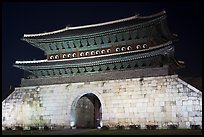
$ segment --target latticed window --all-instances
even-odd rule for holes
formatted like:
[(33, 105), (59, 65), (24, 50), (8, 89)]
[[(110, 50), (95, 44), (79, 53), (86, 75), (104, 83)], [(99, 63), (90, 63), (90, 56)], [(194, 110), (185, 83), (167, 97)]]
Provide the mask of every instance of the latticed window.
[(120, 48), (116, 48), (116, 52), (119, 52), (120, 50)]
[(104, 54), (105, 52), (105, 50), (102, 50), (101, 53)]
[(147, 48), (147, 44), (143, 44), (143, 48)]
[(96, 52), (96, 55), (100, 54), (100, 51), (98, 49)]
[(63, 58), (66, 58), (66, 54), (63, 54)]
[(141, 45), (137, 45), (136, 48), (137, 49), (141, 49)]
[(70, 58), (71, 56), (71, 54), (68, 54), (67, 57)]
[(122, 47), (121, 50), (124, 51), (127, 49), (124, 47)]
[(80, 56), (84, 56), (84, 52), (82, 52), (81, 51)]
[(76, 57), (76, 53), (73, 53), (72, 57)]
[(55, 59), (58, 59), (59, 57), (59, 55), (55, 55)]
[(91, 55), (95, 55), (95, 52), (93, 51), (91, 51)]
[(108, 48), (107, 53), (110, 53), (112, 51), (109, 49)]
[(54, 59), (54, 56), (50, 56), (50, 59)]
[(132, 48), (133, 47), (129, 46), (128, 45), (127, 50), (131, 50)]
[(86, 52), (85, 55), (88, 56), (89, 54), (89, 52)]

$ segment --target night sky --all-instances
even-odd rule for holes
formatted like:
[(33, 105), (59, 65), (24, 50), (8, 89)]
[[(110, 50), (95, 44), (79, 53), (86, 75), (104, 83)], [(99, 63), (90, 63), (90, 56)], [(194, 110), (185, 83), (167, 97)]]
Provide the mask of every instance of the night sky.
[(195, 3), (191, 2), (179, 3), (166, 2), (162, 3), (158, 2), (132, 3), (123, 3), (125, 2), (112, 3), (108, 2), (104, 3), (99, 2), (95, 3), (84, 3), (80, 2), (76, 3), (30, 3), (3, 3), (2, 6), (2, 100), (6, 98), (15, 88), (20, 86), (20, 81), (24, 74), (23, 70), (21, 70), (12, 66), (16, 60), (22, 60), (45, 59), (46, 57), (42, 51), (21, 40), (23, 34), (47, 32), (64, 28), (68, 25), (72, 26), (85, 25), (104, 22), (129, 17), (135, 15), (135, 13), (139, 13), (141, 15), (149, 15), (154, 14), (163, 10), (166, 10), (167, 14), (167, 19), (171, 33), (178, 33), (179, 41), (175, 43), (175, 55), (177, 59), (185, 62), (186, 67), (178, 72), (179, 76), (202, 76), (202, 40), (201, 36), (202, 30), (202, 3)]

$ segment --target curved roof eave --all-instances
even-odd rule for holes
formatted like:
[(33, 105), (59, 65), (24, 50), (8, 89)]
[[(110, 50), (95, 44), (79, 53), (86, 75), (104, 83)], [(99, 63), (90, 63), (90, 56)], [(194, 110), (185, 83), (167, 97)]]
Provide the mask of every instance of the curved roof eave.
[(95, 27), (105, 26), (106, 25), (117, 24), (117, 23), (129, 21), (135, 19), (149, 19), (160, 16), (166, 13), (166, 11), (164, 11), (148, 16), (141, 16), (137, 15), (121, 19), (107, 22), (94, 24), (89, 25), (85, 25), (73, 27), (69, 27), (67, 26), (64, 28), (59, 30), (48, 32), (41, 33), (35, 34), (24, 34), (24, 36), (22, 37), (26, 38), (30, 38), (44, 36), (60, 33), (66, 31), (72, 30), (83, 29)]

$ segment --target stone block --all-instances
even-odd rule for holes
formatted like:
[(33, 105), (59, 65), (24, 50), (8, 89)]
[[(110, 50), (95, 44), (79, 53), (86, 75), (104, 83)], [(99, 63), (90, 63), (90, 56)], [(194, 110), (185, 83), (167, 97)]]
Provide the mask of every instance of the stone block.
[(164, 101), (160, 101), (162, 102), (159, 102), (159, 106), (164, 106), (165, 105)]
[(188, 103), (186, 104), (191, 105), (193, 104), (192, 101), (193, 100), (188, 100)]
[(201, 122), (202, 121), (202, 117), (194, 117), (194, 121), (197, 122)]
[(186, 106), (187, 104), (188, 106), (188, 101), (187, 100), (183, 100), (182, 103), (182, 105)]
[(187, 106), (187, 111), (193, 111), (193, 107), (194, 106), (191, 105)]
[(177, 106), (181, 106), (182, 105), (182, 101), (181, 100), (177, 100), (176, 103)]
[[(11, 110), (16, 109), (10, 119), (10, 123), (15, 121), (14, 117), (18, 117), (19, 121), (22, 117), (22, 112), (27, 111), (32, 111), (33, 116), (39, 117), (39, 115), (43, 115), (45, 120), (51, 119), (51, 123), (65, 124), (69, 116), (71, 116), (71, 112), (73, 101), (77, 97), (83, 94), (88, 93), (93, 93), (98, 96), (99, 96), (102, 104), (102, 118), (103, 122), (114, 124), (114, 121), (119, 121), (125, 124), (125, 122), (133, 122), (141, 124), (141, 125), (148, 121), (155, 121), (160, 122), (160, 125), (162, 125), (167, 121), (172, 121), (177, 122), (181, 120), (185, 122), (183, 125), (185, 127), (189, 125), (188, 121), (193, 121), (199, 123), (203, 119), (195, 119), (195, 117), (202, 117), (202, 100), (201, 95), (196, 92), (187, 93), (193, 89), (183, 89), (183, 84), (176, 81), (171, 78), (171, 76), (152, 77), (144, 78), (142, 85), (140, 85), (140, 78), (135, 79), (123, 80), (97, 81), (86, 83), (73, 83), (68, 85), (64, 84), (45, 86), (40, 86), (37, 97), (35, 91), (37, 87), (27, 88), (19, 88), (16, 94), (6, 100), (7, 104), (2, 102), (2, 117), (9, 115)], [(24, 111), (17, 109), (16, 102), (21, 102), (22, 98), (25, 98), (23, 105)], [(36, 107), (31, 107), (30, 102), (35, 106)], [(167, 90), (165, 86), (163, 85), (167, 85), (167, 86)], [(39, 104), (43, 104), (40, 107)], [(172, 85), (168, 85), (169, 84), (174, 84)], [(190, 86), (187, 88), (191, 88)]]
[(155, 102), (153, 103), (155, 107), (159, 107), (160, 106), (160, 102), (155, 100)]
[(146, 111), (149, 113), (150, 112), (154, 112), (154, 107), (150, 107), (148, 106)]

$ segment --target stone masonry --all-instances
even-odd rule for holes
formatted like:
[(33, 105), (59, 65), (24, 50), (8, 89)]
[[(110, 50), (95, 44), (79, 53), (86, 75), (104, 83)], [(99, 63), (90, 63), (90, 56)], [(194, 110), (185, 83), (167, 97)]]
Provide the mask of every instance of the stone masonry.
[(180, 128), (190, 128), (191, 125), (200, 125), (202, 129), (202, 92), (193, 87), (182, 80), (176, 75), (172, 75), (170, 76), (162, 76), (152, 77), (136, 78), (116, 80), (110, 80), (87, 82), (70, 83), (64, 84), (46, 85), (19, 87), (14, 89), (16, 90), (2, 102), (2, 128), (17, 126), (22, 126), (25, 128), (30, 126), (53, 125), (65, 127), (69, 128), (71, 123), (75, 122), (75, 113), (74, 111), (78, 100), (85, 94), (92, 93), (97, 96), (100, 101), (102, 109), (102, 117), (101, 126), (108, 125), (114, 128), (117, 124), (127, 126), (133, 124), (137, 124), (141, 125), (141, 128), (145, 128), (145, 125), (158, 125), (158, 128), (166, 128), (171, 124), (176, 124)]

